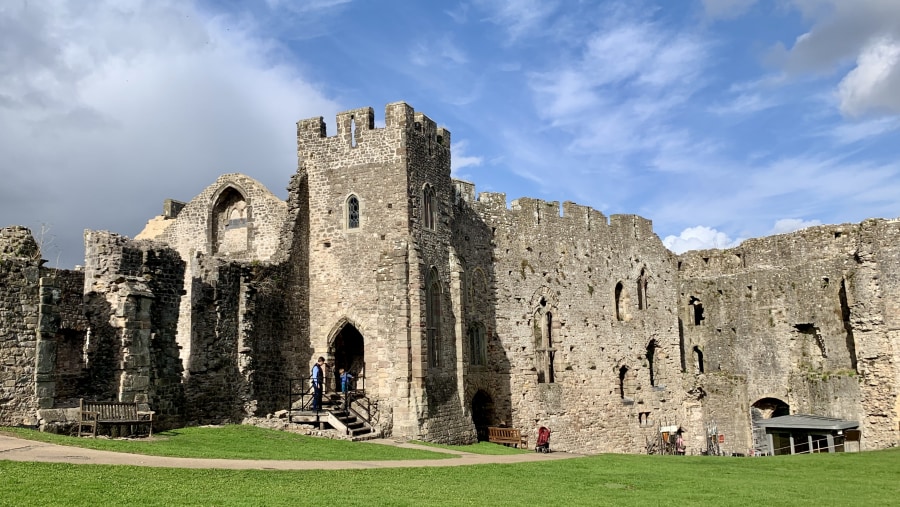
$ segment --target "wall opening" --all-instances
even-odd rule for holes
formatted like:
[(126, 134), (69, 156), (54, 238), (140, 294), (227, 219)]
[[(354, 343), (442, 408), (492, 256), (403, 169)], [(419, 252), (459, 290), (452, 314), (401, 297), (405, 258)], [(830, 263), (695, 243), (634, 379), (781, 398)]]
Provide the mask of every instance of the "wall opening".
[(617, 321), (624, 321), (624, 310), (622, 307), (622, 301), (624, 288), (623, 284), (620, 282), (616, 284), (615, 289), (614, 295), (615, 299), (615, 315)]
[(857, 370), (857, 357), (855, 347), (855, 340), (852, 327), (850, 306), (849, 306), (845, 280), (841, 279), (839, 294), (843, 326), (845, 331), (845, 341), (849, 356), (851, 367), (853, 370)]
[(624, 365), (619, 368), (618, 376), (619, 374), (619, 381), (618, 388), (621, 400), (626, 400), (628, 374), (629, 370), (627, 366)]
[(220, 193), (212, 210), (210, 238), (210, 247), (213, 254), (220, 253), (235, 253), (247, 250), (249, 239), (247, 225), (250, 219), (250, 208), (243, 194), (232, 186), (228, 186)]
[(480, 389), (473, 397), (471, 404), (472, 421), (475, 427), (478, 441), (488, 441), (488, 428), (498, 423), (493, 401), (489, 394)]
[(427, 342), (429, 365), (433, 367), (440, 367), (440, 349), (441, 307), (441, 299), (440, 280), (436, 268), (432, 268), (427, 279), (426, 300), (426, 326)]
[(642, 269), (638, 278), (637, 283), (638, 310), (641, 310), (649, 308), (648, 291), (648, 278), (644, 269)]
[(485, 329), (481, 323), (474, 323), (469, 330), (470, 354), (470, 365), (481, 366), (486, 365), (486, 352)]
[(437, 215), (435, 192), (431, 185), (425, 185), (423, 192), (423, 224), (426, 229), (432, 230), (436, 229)]
[(657, 377), (656, 366), (654, 361), (656, 350), (658, 347), (656, 340), (652, 339), (647, 346), (645, 356), (647, 360), (648, 365), (649, 377), (651, 386), (657, 386)]
[(701, 302), (697, 297), (691, 296), (688, 304), (692, 306), (693, 320), (695, 326), (699, 326), (705, 318), (703, 306)]
[(365, 376), (365, 355), (364, 338), (355, 326), (346, 322), (334, 336), (329, 345), (329, 353), (333, 358), (332, 372), (334, 376), (335, 387), (340, 387), (340, 369), (343, 368), (352, 374), (355, 381), (359, 386)]
[(704, 356), (702, 351), (699, 346), (693, 346), (693, 352), (695, 364), (696, 371), (701, 374), (704, 373)]

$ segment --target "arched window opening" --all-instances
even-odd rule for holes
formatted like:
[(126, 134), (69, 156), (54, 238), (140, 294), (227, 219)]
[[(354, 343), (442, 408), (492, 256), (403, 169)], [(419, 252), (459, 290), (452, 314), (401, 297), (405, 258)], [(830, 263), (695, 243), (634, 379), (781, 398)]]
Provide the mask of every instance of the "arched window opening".
[(360, 210), (359, 199), (354, 195), (350, 195), (347, 200), (346, 210), (347, 222), (347, 229), (355, 229), (360, 227)]
[(247, 225), (250, 218), (251, 209), (243, 193), (229, 185), (220, 192), (211, 211), (210, 244), (212, 252), (216, 254), (226, 254), (246, 251), (249, 246), (249, 238)]
[(554, 383), (555, 381), (554, 363), (555, 355), (555, 350), (553, 346), (552, 334), (553, 322), (553, 316), (551, 312), (546, 312), (546, 325), (544, 335), (545, 339), (544, 343), (546, 352), (546, 364), (547, 368), (546, 375), (549, 383)]
[(694, 345), (693, 350), (694, 355), (696, 371), (701, 374), (704, 373), (704, 362), (703, 353), (699, 346)]
[(435, 196), (435, 192), (432, 186), (426, 185), (423, 191), (423, 223), (425, 228), (432, 230), (436, 230), (437, 216), (437, 209)]
[(641, 310), (649, 308), (648, 295), (648, 278), (646, 274), (644, 269), (642, 269), (637, 281), (637, 289), (638, 305), (638, 309)]
[(426, 294), (426, 328), (429, 365), (433, 367), (440, 367), (440, 337), (441, 315), (441, 299), (440, 282), (437, 270), (433, 267), (428, 275)]
[(649, 377), (651, 386), (656, 386), (657, 384), (656, 366), (654, 362), (655, 353), (658, 346), (655, 339), (650, 341), (647, 347), (646, 352), (646, 358), (648, 363)]
[(471, 326), (469, 330), (470, 346), (470, 364), (476, 366), (482, 366), (486, 365), (486, 350), (485, 331), (484, 326), (479, 323), (476, 323)]
[(697, 297), (691, 296), (689, 302), (693, 309), (693, 317), (694, 325), (697, 326), (701, 325), (702, 321), (705, 319), (703, 306), (701, 302)]
[(628, 367), (623, 365), (619, 369), (619, 385), (618, 385), (620, 397), (622, 400), (626, 400), (626, 391), (627, 377), (629, 369)]
[(624, 310), (622, 307), (622, 299), (624, 287), (622, 283), (618, 282), (615, 288), (615, 314), (617, 321), (624, 321)]

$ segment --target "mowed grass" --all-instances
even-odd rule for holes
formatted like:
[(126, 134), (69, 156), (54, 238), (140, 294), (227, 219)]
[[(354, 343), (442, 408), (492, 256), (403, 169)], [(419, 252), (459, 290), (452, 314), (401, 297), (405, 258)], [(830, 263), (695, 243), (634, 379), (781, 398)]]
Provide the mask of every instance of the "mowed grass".
[(172, 469), (0, 461), (0, 505), (81, 505), (206, 506), (389, 505), (393, 506), (454, 505), (516, 506), (521, 505), (746, 505), (750, 506), (839, 505), (897, 505), (900, 494), (900, 450), (889, 450), (870, 453), (753, 458), (611, 455), (510, 465), (347, 470), (253, 471)]
[(226, 425), (219, 427), (192, 427), (156, 433), (152, 439), (123, 439), (87, 438), (58, 435), (20, 428), (0, 428), (3, 432), (22, 438), (63, 445), (101, 450), (159, 456), (198, 458), (334, 461), (341, 460), (388, 460), (443, 459), (455, 457), (444, 453), (369, 443), (361, 443), (312, 437), (246, 425)]
[[(509, 465), (297, 471), (183, 469), (0, 461), (0, 506), (13, 505), (115, 505), (172, 506), (389, 505), (406, 506), (441, 505), (750, 505), (754, 506), (803, 505), (897, 505), (900, 498), (900, 449), (854, 454), (827, 454), (758, 458), (747, 458), (610, 455)], [(228, 426), (221, 428), (192, 428), (164, 434), (168, 438), (153, 442), (93, 440), (62, 437), (62, 441), (107, 445), (133, 451), (128, 446), (142, 444), (146, 447), (166, 442), (176, 446), (167, 456), (221, 457), (230, 454), (277, 459), (370, 459), (359, 457), (375, 452), (382, 459), (391, 452), (408, 451), (389, 446), (318, 439), (242, 426)], [(191, 453), (177, 446), (197, 446)]]
[(462, 446), (458, 445), (448, 445), (419, 441), (412, 441), (409, 443), (430, 447), (438, 448), (453, 451), (461, 451), (475, 454), (490, 455), (508, 455), (534, 452), (534, 450), (522, 449), (486, 442), (479, 442), (475, 444)]

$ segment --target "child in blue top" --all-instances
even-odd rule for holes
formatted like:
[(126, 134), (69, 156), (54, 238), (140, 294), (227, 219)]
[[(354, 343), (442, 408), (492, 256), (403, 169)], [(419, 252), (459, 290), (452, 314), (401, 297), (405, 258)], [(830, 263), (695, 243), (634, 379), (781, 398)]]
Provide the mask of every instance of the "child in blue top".
[(342, 368), (340, 370), (341, 389), (344, 399), (344, 408), (346, 409), (349, 405), (349, 393), (350, 384), (353, 378), (353, 376), (348, 372)]

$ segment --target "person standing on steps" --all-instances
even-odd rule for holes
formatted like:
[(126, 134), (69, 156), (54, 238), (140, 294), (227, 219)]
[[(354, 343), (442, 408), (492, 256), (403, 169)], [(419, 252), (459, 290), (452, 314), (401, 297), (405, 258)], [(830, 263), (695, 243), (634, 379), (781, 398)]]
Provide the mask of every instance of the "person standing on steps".
[(311, 373), (311, 381), (314, 391), (312, 409), (318, 412), (322, 407), (322, 400), (324, 377), (324, 369), (325, 361), (324, 357), (319, 357), (317, 362), (313, 367)]
[(343, 368), (340, 368), (340, 373), (341, 391), (343, 396), (344, 410), (347, 410), (350, 402), (349, 397), (349, 392), (350, 384), (354, 377), (347, 371)]

